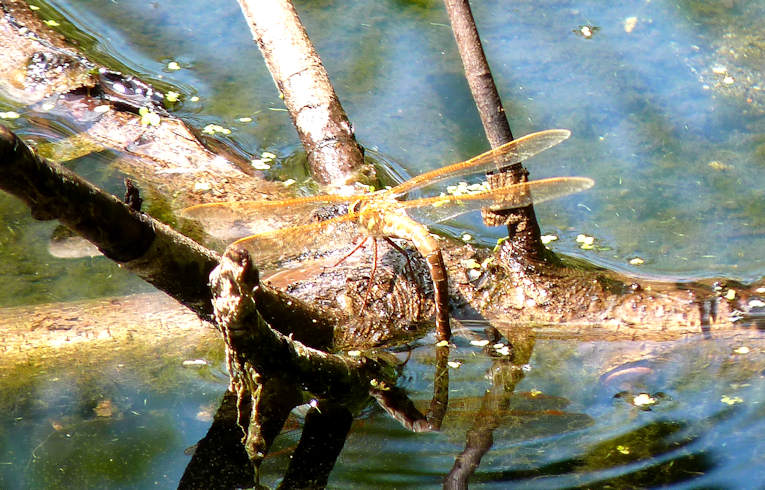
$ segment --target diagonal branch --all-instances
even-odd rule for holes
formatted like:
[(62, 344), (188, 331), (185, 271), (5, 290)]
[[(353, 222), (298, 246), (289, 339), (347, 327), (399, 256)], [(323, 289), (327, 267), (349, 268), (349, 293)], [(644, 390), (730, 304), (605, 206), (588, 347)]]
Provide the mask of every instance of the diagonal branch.
[(309, 163), (317, 182), (339, 186), (348, 185), (358, 180), (358, 172), (364, 168), (363, 151), (356, 141), (351, 125), (330, 82), (329, 77), (304, 28), (290, 0), (239, 0), (241, 9), (278, 89), (281, 94), (307, 154)]

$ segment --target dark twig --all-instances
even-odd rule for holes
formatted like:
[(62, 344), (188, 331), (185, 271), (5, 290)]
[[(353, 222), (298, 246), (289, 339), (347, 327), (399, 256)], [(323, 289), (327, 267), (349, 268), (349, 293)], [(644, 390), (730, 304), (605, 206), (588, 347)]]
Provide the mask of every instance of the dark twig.
[[(463, 64), (467, 81), (479, 112), (486, 135), (492, 147), (495, 148), (512, 140), (513, 138), (501, 100), (484, 53), (468, 0), (445, 0), (453, 32)], [(545, 256), (545, 249), (541, 241), (541, 234), (532, 205), (521, 208), (499, 212), (483, 212), (487, 224), (497, 226), (505, 223), (508, 228), (508, 242), (513, 255), (521, 259), (528, 258), (540, 258)], [(488, 177), (492, 188), (497, 188), (527, 180), (528, 171), (518, 164)]]

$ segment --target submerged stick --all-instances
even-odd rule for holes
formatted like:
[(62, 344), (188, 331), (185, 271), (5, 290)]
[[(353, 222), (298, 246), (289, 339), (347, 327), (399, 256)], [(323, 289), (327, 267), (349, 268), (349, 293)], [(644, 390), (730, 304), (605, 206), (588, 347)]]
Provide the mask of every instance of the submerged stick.
[(7, 128), (0, 126), (0, 188), (24, 201), (31, 211), (34, 218), (40, 220), (58, 219), (61, 223), (96, 245), (105, 256), (117, 262), (189, 308), (203, 319), (212, 317), (211, 297), (207, 282), (208, 276), (219, 260), (216, 254), (150, 217), (133, 209), (127, 204), (87, 182), (65, 167), (38, 157), (32, 150)]

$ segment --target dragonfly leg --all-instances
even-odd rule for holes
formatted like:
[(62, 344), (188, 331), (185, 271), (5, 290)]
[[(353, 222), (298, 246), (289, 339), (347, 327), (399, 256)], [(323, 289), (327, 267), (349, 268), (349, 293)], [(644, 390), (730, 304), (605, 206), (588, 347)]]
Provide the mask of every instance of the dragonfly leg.
[[(373, 265), (361, 309), (359, 314), (362, 315), (366, 307), (369, 295), (373, 282), (377, 266), (377, 257), (378, 253), (377, 248), (377, 239), (373, 238), (374, 249), (373, 254)], [(353, 250), (341, 258), (334, 266), (339, 265), (352, 255), (363, 246), (370, 237), (366, 236)]]
[(408, 269), (410, 273), (412, 279), (415, 285), (417, 284), (416, 276), (415, 276), (413, 267), (411, 263), (409, 255), (406, 250), (397, 245), (392, 239), (388, 237), (383, 237), (391, 246), (405, 257)]
[[(365, 236), (363, 240), (347, 254), (344, 256), (337, 262), (332, 267), (336, 267), (342, 263), (352, 255), (364, 245), (369, 238), (369, 236)], [(376, 240), (375, 242), (375, 247), (376, 245)]]
[(374, 277), (376, 272), (377, 264), (378, 249), (377, 244), (377, 239), (373, 237), (373, 244), (374, 242), (373, 251), (373, 264), (365, 294), (360, 313), (360, 315), (363, 314), (364, 310), (366, 307), (369, 294), (373, 284)]

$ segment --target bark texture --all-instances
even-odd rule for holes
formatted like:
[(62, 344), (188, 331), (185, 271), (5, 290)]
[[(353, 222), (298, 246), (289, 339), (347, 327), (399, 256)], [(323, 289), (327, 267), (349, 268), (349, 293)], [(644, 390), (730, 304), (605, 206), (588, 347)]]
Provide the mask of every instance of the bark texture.
[(341, 187), (357, 181), (360, 171), (364, 170), (363, 151), (356, 141), (351, 125), (330, 82), (329, 77), (304, 28), (292, 3), (287, 0), (239, 0), (240, 6), (254, 38), (263, 55), (270, 72), (287, 108), (308, 156), (308, 160), (314, 176), (320, 183)]

